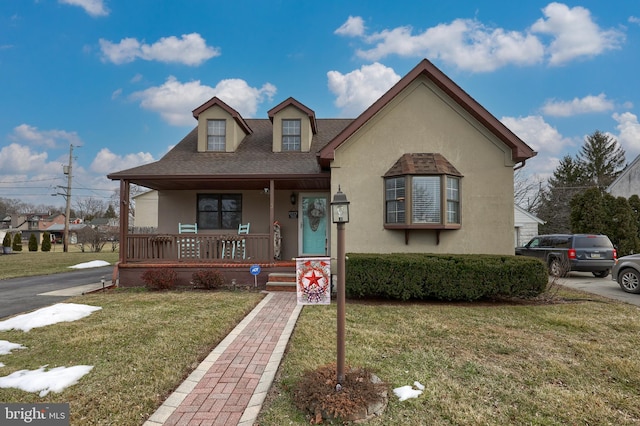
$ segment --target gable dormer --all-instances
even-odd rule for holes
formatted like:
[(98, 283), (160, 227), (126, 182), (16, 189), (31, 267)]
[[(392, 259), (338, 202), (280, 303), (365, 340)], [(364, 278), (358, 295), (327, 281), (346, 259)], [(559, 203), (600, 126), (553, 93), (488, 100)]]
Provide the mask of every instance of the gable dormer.
[(197, 152), (234, 152), (237, 148), (245, 136), (252, 133), (250, 128), (238, 112), (216, 97), (214, 97), (194, 110), (193, 115), (198, 121), (198, 133)]
[(279, 152), (288, 151), (297, 152), (309, 152), (313, 136), (317, 131), (315, 113), (310, 109), (293, 98), (290, 97), (267, 112), (273, 126), (273, 133), (272, 152)]

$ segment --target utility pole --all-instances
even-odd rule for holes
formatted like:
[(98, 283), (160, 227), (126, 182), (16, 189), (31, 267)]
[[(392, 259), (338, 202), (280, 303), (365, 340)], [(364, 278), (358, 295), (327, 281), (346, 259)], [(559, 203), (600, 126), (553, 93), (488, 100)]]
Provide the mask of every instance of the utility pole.
[(65, 253), (68, 252), (69, 238), (69, 230), (70, 224), (69, 220), (70, 212), (71, 198), (72, 176), (72, 167), (73, 159), (72, 155), (73, 151), (73, 144), (70, 144), (69, 162), (67, 166), (63, 166), (63, 171), (67, 176), (66, 201), (65, 218), (65, 222), (63, 242), (63, 250)]

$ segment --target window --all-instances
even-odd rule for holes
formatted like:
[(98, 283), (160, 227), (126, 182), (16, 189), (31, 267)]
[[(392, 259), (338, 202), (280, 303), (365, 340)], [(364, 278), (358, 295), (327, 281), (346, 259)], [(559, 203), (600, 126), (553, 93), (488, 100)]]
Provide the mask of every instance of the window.
[(282, 151), (301, 151), (301, 120), (286, 120), (282, 120)]
[[(398, 227), (457, 228), (461, 224), (460, 203), (460, 178), (455, 176), (441, 175), (417, 176), (406, 175), (402, 176), (385, 178), (385, 225), (398, 225)], [(405, 210), (410, 204), (410, 211)], [(410, 203), (405, 202), (410, 199)]]
[(399, 178), (393, 178), (387, 179), (385, 184), (386, 188), (385, 192), (386, 212), (386, 222), (391, 223), (405, 223), (405, 180), (403, 176)]
[(207, 151), (226, 151), (226, 120), (207, 120)]
[(230, 229), (237, 230), (242, 218), (242, 196), (239, 194), (198, 194), (197, 217), (197, 221), (199, 229)]

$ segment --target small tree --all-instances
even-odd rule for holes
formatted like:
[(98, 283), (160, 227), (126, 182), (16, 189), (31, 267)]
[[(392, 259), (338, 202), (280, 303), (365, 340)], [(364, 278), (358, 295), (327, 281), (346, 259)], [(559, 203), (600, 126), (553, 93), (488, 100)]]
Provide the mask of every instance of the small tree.
[(8, 232), (6, 232), (3, 241), (3, 247), (11, 247), (12, 243), (11, 234)]
[(17, 252), (21, 252), (22, 250), (22, 237), (20, 232), (19, 232), (15, 234), (13, 240), (13, 245), (12, 247), (13, 251)]
[(28, 250), (31, 252), (37, 252), (38, 248), (37, 237), (36, 239), (35, 233), (32, 233), (29, 238), (28, 246)]
[(50, 252), (51, 250), (51, 240), (50, 233), (48, 232), (44, 232), (43, 237), (41, 248), (42, 253), (43, 252)]

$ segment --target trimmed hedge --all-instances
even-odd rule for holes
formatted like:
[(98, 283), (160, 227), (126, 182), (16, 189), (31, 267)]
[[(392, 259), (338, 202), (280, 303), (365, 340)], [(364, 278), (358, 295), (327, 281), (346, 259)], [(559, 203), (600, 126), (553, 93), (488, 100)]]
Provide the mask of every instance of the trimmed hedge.
[(348, 254), (346, 264), (345, 289), (347, 297), (354, 298), (378, 297), (403, 300), (418, 299), (434, 299), (452, 301), (469, 301), (494, 297), (534, 297), (545, 291), (548, 281), (548, 272), (545, 264), (538, 259), (530, 257), (510, 255), (458, 255), (404, 254)]

